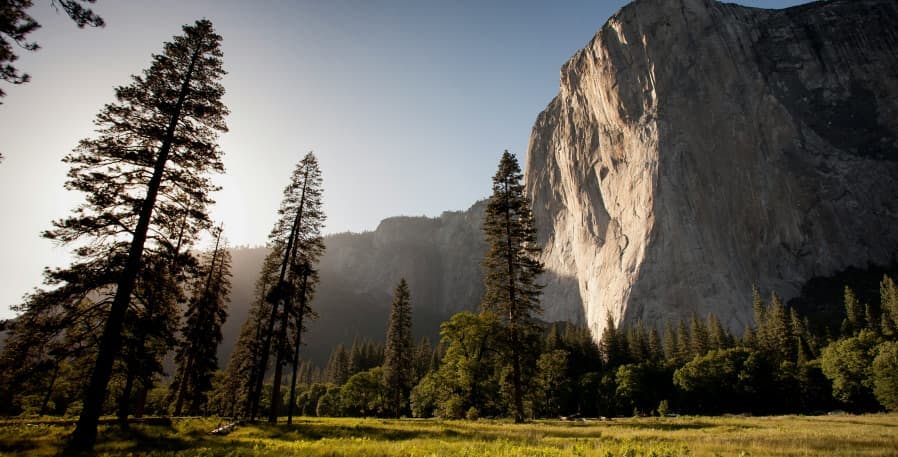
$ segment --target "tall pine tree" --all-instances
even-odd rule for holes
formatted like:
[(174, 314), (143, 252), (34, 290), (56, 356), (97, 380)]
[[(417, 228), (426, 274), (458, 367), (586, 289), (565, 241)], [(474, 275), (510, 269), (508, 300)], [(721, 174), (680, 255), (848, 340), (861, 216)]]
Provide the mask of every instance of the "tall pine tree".
[(395, 417), (400, 417), (403, 403), (411, 388), (411, 380), (413, 372), (413, 343), (411, 330), (412, 326), (410, 296), (408, 285), (403, 277), (394, 290), (393, 297), (386, 338), (385, 360), (383, 367), (384, 384), (386, 385), (390, 395), (389, 401), (392, 407), (392, 411)]
[[(228, 375), (236, 378), (231, 384), (238, 392), (234, 393), (241, 404), (237, 409), (242, 409), (244, 417), (253, 420), (258, 415), (259, 399), (255, 394), (257, 386), (262, 384), (269, 365), (266, 360), (263, 364), (263, 347), (265, 340), (265, 332), (267, 328), (272, 307), (267, 298), (277, 284), (281, 256), (281, 251), (274, 249), (269, 252), (263, 261), (260, 274), (255, 283), (254, 300), (246, 320), (241, 328), (241, 332), (227, 369)], [(237, 353), (246, 354), (248, 357), (236, 357)]]
[[(284, 365), (298, 358), (296, 353), (305, 318), (314, 315), (308, 301), (314, 289), (314, 267), (324, 249), (320, 233), (325, 217), (322, 207), (322, 178), (317, 159), (313, 153), (309, 151), (297, 165), (285, 190), (279, 213), (279, 218), (269, 236), (271, 249), (280, 254), (277, 282), (266, 297), (271, 306), (261, 344), (258, 366), (263, 368), (268, 365), (272, 347), (275, 352), (271, 404), (268, 419), (270, 423), (276, 423), (281, 403), (281, 387)], [(251, 397), (253, 416), (258, 406), (263, 385), (264, 371), (254, 379), (255, 384)], [(289, 338), (291, 325), (298, 333), (293, 339)]]
[(221, 327), (227, 316), (226, 308), (230, 291), (231, 263), (230, 253), (222, 239), (222, 230), (219, 226), (214, 232), (216, 244), (200, 267), (201, 273), (193, 283), (191, 295), (185, 314), (185, 323), (181, 330), (181, 339), (175, 360), (177, 367), (174, 380), (171, 386), (171, 395), (174, 401), (173, 412), (176, 416), (181, 415), (184, 409), (191, 415), (199, 415), (207, 400), (206, 394), (212, 389), (212, 375), (218, 366), (217, 349), (222, 340)]
[(502, 324), (506, 359), (511, 366), (512, 409), (516, 424), (524, 421), (524, 406), (523, 402), (527, 381), (525, 371), (533, 366), (538, 355), (528, 344), (538, 330), (534, 318), (541, 313), (539, 298), (541, 289), (535, 280), (543, 270), (543, 265), (537, 259), (540, 249), (536, 242), (536, 232), (529, 200), (525, 197), (521, 171), (515, 156), (505, 150), (501, 158), (497, 173), (493, 176), (492, 194), (487, 205), (483, 228), (489, 248), (483, 264), (485, 291), (482, 306), (484, 311), (496, 314)]
[(77, 149), (64, 160), (71, 165), (67, 188), (84, 192), (87, 201), (75, 210), (72, 216), (54, 223), (55, 228), (44, 235), (61, 243), (78, 243), (76, 264), (70, 270), (86, 266), (99, 269), (111, 276), (113, 286), (105, 289), (113, 298), (103, 306), (108, 312), (103, 319), (94, 368), (86, 389), (82, 412), (67, 451), (91, 450), (96, 439), (96, 429), (115, 361), (122, 342), (122, 332), (143, 264), (145, 250), (170, 250), (172, 238), (165, 238), (165, 220), (156, 216), (176, 213), (184, 195), (193, 203), (190, 219), (207, 222), (206, 208), (211, 202), (209, 194), (216, 189), (207, 176), (208, 172), (222, 172), (221, 152), (217, 145), (218, 134), (226, 130), (224, 120), (227, 110), (221, 101), (224, 90), (219, 81), (223, 75), (219, 36), (214, 32), (211, 22), (202, 20), (184, 28), (184, 34), (165, 44), (162, 54), (152, 56), (152, 65), (128, 85), (115, 89), (116, 100), (103, 108), (96, 118), (97, 136), (81, 141)]

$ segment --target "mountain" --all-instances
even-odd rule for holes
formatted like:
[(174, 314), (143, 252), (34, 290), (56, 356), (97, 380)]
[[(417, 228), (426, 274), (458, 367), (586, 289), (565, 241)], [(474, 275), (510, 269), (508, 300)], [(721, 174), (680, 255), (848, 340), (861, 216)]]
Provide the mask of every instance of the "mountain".
[(623, 8), (604, 25), (591, 42), (562, 67), (559, 94), (538, 117), (530, 140), (525, 173), (548, 269), (565, 281), (548, 284), (543, 301), (570, 308), (568, 281), (575, 281), (587, 321), (598, 338), (609, 315), (618, 323), (643, 320), (650, 324), (714, 312), (732, 329), (740, 332), (752, 319), (750, 296), (752, 285), (787, 298), (796, 296), (807, 281), (850, 268), (892, 264), (898, 251), (898, 26), (898, 4), (892, 0), (837, 0), (816, 2), (782, 10), (764, 10), (705, 0), (638, 0)]
[[(321, 282), (311, 306), (320, 317), (309, 325), (303, 355), (323, 366), (332, 348), (339, 343), (349, 344), (357, 337), (383, 341), (385, 336), (393, 289), (403, 276), (409, 282), (413, 311), (413, 332), (416, 338), (428, 336), (434, 344), (438, 341), (439, 324), (458, 311), (477, 309), (483, 290), (480, 266), (487, 248), (481, 232), (485, 202), (478, 202), (466, 211), (445, 212), (439, 217), (394, 217), (383, 220), (373, 232), (336, 234), (325, 237), (326, 250), (319, 265)], [(233, 275), (233, 290), (228, 319), (223, 327), (224, 341), (219, 350), (219, 361), (225, 365), (253, 299), (252, 290), (266, 252), (266, 248), (239, 248), (232, 250)]]
[[(831, 0), (780, 10), (755, 9), (708, 0), (638, 0), (620, 10), (561, 69), (560, 93), (536, 119), (528, 149), (525, 177), (544, 251), (543, 320), (587, 323), (598, 340), (609, 316), (618, 324), (641, 319), (651, 325), (713, 312), (732, 330), (740, 333), (752, 320), (751, 287), (804, 301), (802, 309), (815, 309), (808, 301), (825, 278), (875, 265), (895, 265), (898, 242), (898, 33), (898, 7), (893, 0)], [(482, 293), (480, 264), (486, 249), (481, 232), (484, 201), (463, 212), (446, 212), (437, 218), (401, 217), (385, 219), (373, 233), (329, 235), (321, 265), (321, 286), (313, 304), (321, 318), (310, 325), (305, 354), (322, 365), (333, 345), (360, 337), (383, 339), (393, 287), (403, 275), (410, 282), (417, 335), (437, 339), (439, 323), (458, 311), (476, 309)], [(234, 296), (221, 354), (228, 354), (245, 315), (264, 249), (234, 251)]]

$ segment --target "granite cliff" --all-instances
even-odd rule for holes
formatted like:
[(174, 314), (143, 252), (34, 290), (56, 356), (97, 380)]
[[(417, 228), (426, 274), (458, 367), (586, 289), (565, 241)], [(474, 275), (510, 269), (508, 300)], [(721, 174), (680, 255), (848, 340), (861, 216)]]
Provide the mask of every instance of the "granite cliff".
[[(544, 248), (544, 260), (553, 277), (545, 290), (544, 301), (569, 314), (579, 305), (596, 337), (600, 336), (609, 315), (617, 323), (643, 320), (650, 324), (713, 311), (732, 329), (740, 332), (751, 319), (750, 292), (753, 284), (788, 298), (797, 295), (805, 281), (850, 267), (892, 263), (898, 250), (898, 26), (898, 4), (892, 0), (831, 0), (780, 10), (755, 9), (708, 0), (638, 0), (622, 9), (605, 24), (591, 42), (562, 66), (560, 92), (538, 118), (531, 135), (525, 174)], [(575, 281), (581, 303), (570, 299), (569, 281)]]

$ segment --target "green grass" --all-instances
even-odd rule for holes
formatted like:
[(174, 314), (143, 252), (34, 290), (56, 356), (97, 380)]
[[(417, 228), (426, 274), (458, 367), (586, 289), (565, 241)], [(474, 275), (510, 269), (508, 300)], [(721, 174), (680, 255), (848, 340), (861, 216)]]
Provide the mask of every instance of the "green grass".
[[(538, 421), (520, 426), (503, 421), (388, 420), (347, 418), (300, 418), (291, 426), (247, 425), (226, 436), (211, 436), (206, 433), (222, 422), (218, 419), (178, 420), (169, 425), (136, 424), (125, 434), (112, 425), (101, 427), (97, 455), (164, 456), (544, 456), (757, 456), (898, 456), (898, 414), (854, 416), (702, 417), (616, 419), (608, 422), (582, 422)], [(24, 420), (0, 422), (0, 455), (52, 456), (57, 453), (72, 425), (67, 423), (30, 425)]]

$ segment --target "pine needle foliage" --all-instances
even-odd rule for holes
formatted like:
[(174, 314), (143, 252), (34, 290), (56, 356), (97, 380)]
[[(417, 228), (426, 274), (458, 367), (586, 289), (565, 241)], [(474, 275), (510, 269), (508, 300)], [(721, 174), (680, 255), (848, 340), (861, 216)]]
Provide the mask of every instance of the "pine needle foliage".
[[(44, 235), (62, 243), (81, 242), (75, 253), (80, 258), (120, 258), (123, 266), (116, 280), (114, 296), (104, 323), (95, 365), (85, 396), (84, 406), (69, 448), (70, 452), (90, 451), (95, 441), (97, 425), (122, 335), (127, 310), (143, 265), (144, 251), (156, 248), (172, 251), (181, 246), (184, 236), (194, 234), (208, 225), (207, 206), (212, 203), (210, 193), (218, 188), (210, 182), (209, 173), (223, 172), (222, 153), (217, 144), (218, 134), (227, 131), (224, 121), (228, 111), (221, 101), (225, 89), (219, 82), (224, 75), (219, 37), (209, 20), (201, 20), (183, 28), (183, 33), (164, 45), (162, 53), (153, 56), (151, 66), (140, 75), (132, 77), (132, 83), (115, 89), (115, 101), (104, 106), (96, 118), (97, 136), (81, 141), (75, 151), (64, 159), (71, 167), (66, 187), (85, 193), (86, 203), (76, 208), (72, 216), (54, 223), (55, 228)], [(166, 224), (178, 220), (178, 226)]]
[(536, 241), (536, 232), (529, 200), (524, 195), (523, 177), (517, 159), (506, 150), (501, 157), (498, 169), (493, 178), (492, 193), (486, 208), (483, 229), (489, 248), (483, 264), (485, 291), (481, 307), (483, 311), (496, 314), (504, 330), (505, 348), (511, 368), (511, 394), (513, 398), (513, 414), (516, 422), (523, 422), (525, 414), (523, 402), (527, 380), (524, 373), (529, 366), (535, 365), (536, 355), (527, 344), (539, 330), (534, 318), (542, 313), (539, 300), (541, 288), (535, 280), (543, 270), (543, 264), (537, 259), (540, 249)]
[(180, 416), (184, 411), (193, 416), (201, 415), (207, 402), (207, 394), (212, 388), (212, 375), (218, 369), (217, 349), (223, 338), (221, 328), (227, 316), (226, 309), (231, 286), (231, 256), (226, 244), (222, 239), (222, 229), (218, 227), (215, 231), (215, 246), (200, 265), (200, 273), (191, 286), (192, 291), (185, 313), (185, 323), (181, 330), (181, 338), (175, 359), (177, 369), (171, 388), (171, 392), (174, 402), (173, 415)]
[(412, 311), (409, 288), (406, 281), (403, 277), (394, 290), (386, 338), (385, 359), (383, 369), (384, 383), (389, 391), (391, 408), (395, 417), (400, 417), (407, 396), (411, 388), (414, 364), (414, 348), (412, 336)]

